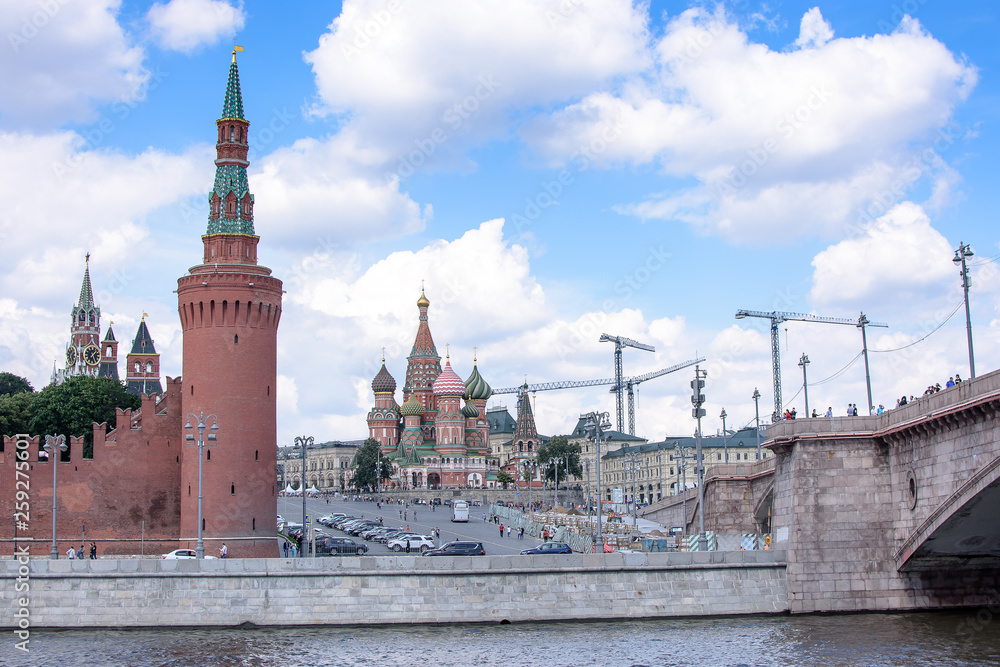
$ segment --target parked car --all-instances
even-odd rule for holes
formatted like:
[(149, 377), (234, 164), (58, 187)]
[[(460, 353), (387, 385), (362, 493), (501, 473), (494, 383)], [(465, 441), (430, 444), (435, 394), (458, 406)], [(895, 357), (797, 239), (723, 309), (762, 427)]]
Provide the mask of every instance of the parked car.
[(428, 550), (422, 553), (425, 556), (449, 556), (472, 555), (487, 555), (482, 542), (476, 542), (456, 541), (447, 543), (439, 548)]
[(360, 544), (349, 538), (339, 537), (325, 537), (316, 541), (316, 549), (317, 555), (362, 555), (368, 553), (368, 545)]
[(387, 542), (387, 546), (392, 550), (396, 552), (405, 551), (407, 542), (409, 542), (411, 552), (416, 551), (424, 552), (435, 548), (435, 544), (432, 538), (428, 536), (409, 534), (397, 537)]
[[(196, 551), (192, 549), (178, 549), (162, 555), (162, 559), (193, 559), (197, 558)], [(205, 554), (204, 559), (216, 559), (216, 557)]]
[(547, 542), (530, 549), (523, 550), (519, 553), (522, 555), (545, 554), (572, 554), (573, 551), (568, 544), (559, 542)]

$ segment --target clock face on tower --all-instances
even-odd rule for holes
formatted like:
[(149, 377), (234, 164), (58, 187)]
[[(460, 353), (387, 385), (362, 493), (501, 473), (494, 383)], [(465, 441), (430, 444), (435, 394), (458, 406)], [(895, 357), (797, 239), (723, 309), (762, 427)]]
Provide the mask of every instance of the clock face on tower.
[(76, 364), (77, 356), (76, 348), (71, 346), (67, 348), (66, 353), (66, 361), (68, 366), (72, 366)]
[(100, 350), (95, 344), (89, 344), (83, 351), (83, 360), (90, 366), (95, 366), (99, 364), (100, 360)]

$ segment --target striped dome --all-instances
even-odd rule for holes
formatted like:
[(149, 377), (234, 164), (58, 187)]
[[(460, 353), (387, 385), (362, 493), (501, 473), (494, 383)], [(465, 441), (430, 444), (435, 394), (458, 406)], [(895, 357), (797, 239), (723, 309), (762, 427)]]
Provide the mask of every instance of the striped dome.
[(471, 400), (488, 400), (492, 394), (492, 389), (481, 376), (475, 364), (473, 371), (469, 378), (465, 381), (466, 393), (467, 398)]
[(399, 413), (403, 416), (422, 416), (425, 411), (423, 406), (417, 399), (414, 393), (399, 409)]
[(372, 383), (372, 388), (375, 393), (393, 393), (396, 388), (396, 382), (387, 369), (384, 363)]
[(461, 412), (464, 417), (469, 419), (473, 419), (479, 417), (479, 409), (470, 403), (467, 402), (463, 407)]
[(448, 360), (444, 369), (433, 384), (433, 394), (440, 396), (464, 396), (466, 391), (465, 383), (461, 379), (453, 370)]

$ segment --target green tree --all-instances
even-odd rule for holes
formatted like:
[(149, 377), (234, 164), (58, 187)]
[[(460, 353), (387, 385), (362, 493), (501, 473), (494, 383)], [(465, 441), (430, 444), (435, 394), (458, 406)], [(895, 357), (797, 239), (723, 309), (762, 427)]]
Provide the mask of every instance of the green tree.
[(24, 393), (34, 393), (34, 389), (28, 380), (22, 377), (9, 372), (0, 372), (0, 396), (7, 395), (12, 395)]
[[(354, 460), (354, 471), (353, 484), (356, 489), (369, 489), (374, 492), (377, 487), (381, 487), (392, 474), (392, 465), (389, 459), (382, 454), (378, 441), (372, 438), (367, 438), (357, 453)], [(380, 473), (376, 481), (376, 469)]]
[(508, 484), (513, 483), (514, 479), (512, 475), (508, 472), (504, 470), (500, 470), (496, 475), (498, 484), (499, 483), (506, 489)]
[(116, 409), (139, 409), (141, 402), (139, 396), (126, 393), (124, 384), (109, 378), (98, 378), (86, 376), (70, 377), (60, 385), (49, 385), (37, 394), (31, 409), (30, 432), (35, 435), (61, 434), (68, 436), (85, 436), (84, 457), (92, 457), (93, 448), (92, 435), (92, 423), (107, 422), (109, 429), (116, 428)]
[[(537, 451), (537, 459), (540, 464), (546, 464), (550, 458), (561, 458), (563, 462), (559, 463), (559, 477), (561, 484), (566, 480), (567, 460), (569, 461), (568, 469), (570, 474), (579, 478), (583, 476), (580, 461), (581, 450), (579, 444), (570, 444), (566, 436), (552, 436), (548, 441), (539, 447)], [(545, 470), (545, 479), (554, 481), (556, 477), (554, 467), (548, 466)]]
[(13, 436), (17, 434), (26, 434), (33, 435), (31, 428), (31, 417), (32, 407), (38, 394), (32, 393), (18, 393), (10, 395), (0, 395), (0, 435)]

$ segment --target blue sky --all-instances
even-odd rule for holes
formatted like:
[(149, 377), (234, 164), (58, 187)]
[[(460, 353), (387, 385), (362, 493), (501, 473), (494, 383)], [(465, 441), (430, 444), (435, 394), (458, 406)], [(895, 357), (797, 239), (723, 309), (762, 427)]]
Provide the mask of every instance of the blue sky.
[[(250, 176), (262, 260), (287, 289), (279, 338), (279, 432), (282, 443), (303, 432), (325, 439), (364, 437), (371, 381), (386, 346), (387, 365), (400, 384), (416, 327), (416, 300), (425, 281), (435, 342), (466, 378), (476, 346), (481, 374), (494, 386), (612, 376), (612, 346), (597, 339), (603, 331), (653, 344), (657, 352), (625, 351), (625, 373), (638, 375), (702, 355), (708, 358), (708, 430), (717, 430), (723, 406), (736, 427), (753, 420), (752, 389), (760, 388), (762, 413), (772, 410), (770, 347), (766, 320), (734, 320), (736, 309), (779, 310), (885, 321), (890, 328), (869, 330), (874, 401), (886, 405), (969, 369), (962, 312), (959, 276), (951, 260), (959, 241), (973, 245), (972, 309), (978, 373), (997, 369), (1000, 344), (996, 166), (998, 111), (997, 8), (979, 2), (753, 2), (705, 3), (550, 0), (296, 3), (294, 13), (281, 3), (179, 0), (157, 3), (12, 0), (0, 8), (0, 237), (7, 259), (0, 268), (0, 366), (44, 385), (63, 349), (87, 251), (104, 327), (113, 319), (119, 339), (130, 340), (144, 311), (168, 376), (182, 375), (175, 280), (199, 260), (214, 166), (214, 121), (219, 117), (232, 45), (241, 44), (240, 73), (252, 144)], [(808, 353), (811, 408), (866, 402), (856, 328), (791, 322), (781, 328), (783, 393), (787, 406), (804, 411), (799, 355)], [(639, 386), (637, 433), (652, 439), (692, 433), (687, 369)], [(540, 392), (534, 400), (540, 430), (549, 435), (569, 431), (581, 411), (615, 409), (611, 395), (598, 389)]]

